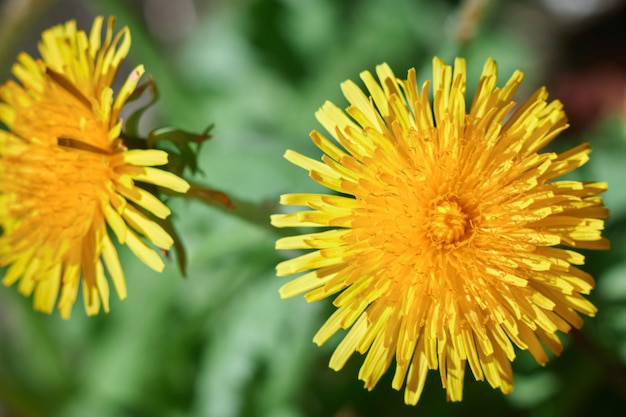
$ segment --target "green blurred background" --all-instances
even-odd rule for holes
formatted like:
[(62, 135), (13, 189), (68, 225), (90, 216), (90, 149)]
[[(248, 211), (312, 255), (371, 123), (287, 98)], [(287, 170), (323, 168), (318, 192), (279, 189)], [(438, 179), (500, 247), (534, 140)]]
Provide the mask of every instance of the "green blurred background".
[[(129, 24), (134, 42), (123, 75), (142, 62), (160, 89), (161, 101), (142, 118), (142, 132), (166, 125), (198, 131), (215, 122), (214, 139), (205, 145), (200, 156), (204, 175), (195, 180), (228, 193), (247, 211), (232, 213), (194, 201), (170, 200), (178, 227), (189, 254), (188, 275), (183, 279), (172, 260), (161, 275), (151, 271), (124, 249), (120, 250), (128, 284), (128, 299), (121, 302), (112, 295), (111, 312), (87, 319), (81, 303), (77, 303), (70, 321), (32, 311), (32, 300), (21, 297), (14, 288), (0, 287), (0, 416), (40, 417), (126, 416), (293, 417), (440, 416), (626, 416), (626, 57), (625, 2), (605, 0), (538, 0), (534, 1), (318, 0), (4, 0), (0, 5), (0, 76), (6, 81), (17, 52), (24, 50), (34, 55), (41, 30), (73, 18), (87, 31), (95, 14), (118, 16), (117, 29)], [(303, 171), (281, 158), (287, 147), (314, 156), (319, 154), (307, 137), (311, 130), (320, 128), (313, 114), (326, 99), (345, 106), (338, 84), (386, 60), (400, 77), (415, 66), (420, 80), (429, 79), (433, 54), (450, 61), (456, 54), (468, 58), (469, 98), (486, 57), (498, 60), (502, 85), (516, 67), (527, 74), (518, 100), (545, 83), (554, 97), (563, 100), (573, 126), (553, 144), (559, 150), (589, 140), (595, 149), (591, 160), (576, 177), (610, 182), (605, 201), (612, 213), (605, 232), (612, 242), (611, 252), (588, 252), (585, 268), (597, 278), (597, 287), (590, 297), (600, 310), (578, 333), (562, 336), (567, 349), (542, 369), (527, 352), (520, 352), (514, 364), (516, 390), (508, 397), (467, 375), (463, 403), (447, 403), (437, 372), (432, 371), (418, 406), (404, 406), (402, 393), (391, 390), (389, 374), (369, 393), (356, 378), (362, 359), (357, 353), (338, 374), (326, 367), (337, 337), (319, 349), (310, 340), (332, 309), (330, 301), (308, 304), (302, 299), (280, 300), (277, 290), (288, 279), (274, 277), (274, 265), (289, 254), (277, 254), (273, 244), (278, 235), (267, 223), (281, 193), (319, 190)]]

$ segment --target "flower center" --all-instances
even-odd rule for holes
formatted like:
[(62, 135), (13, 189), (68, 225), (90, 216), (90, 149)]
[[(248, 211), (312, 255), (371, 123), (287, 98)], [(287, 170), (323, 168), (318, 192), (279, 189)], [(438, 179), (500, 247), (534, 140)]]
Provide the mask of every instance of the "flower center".
[(428, 230), (430, 235), (434, 242), (441, 244), (454, 244), (463, 238), (466, 233), (468, 225), (468, 216), (463, 210), (462, 206), (458, 202), (451, 200), (443, 199), (434, 202), (429, 212), (429, 219)]

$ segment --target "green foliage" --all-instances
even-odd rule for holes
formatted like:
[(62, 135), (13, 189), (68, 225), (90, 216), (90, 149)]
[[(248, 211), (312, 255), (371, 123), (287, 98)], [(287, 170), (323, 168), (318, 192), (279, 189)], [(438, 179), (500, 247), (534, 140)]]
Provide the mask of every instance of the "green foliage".
[[(439, 55), (449, 60), (458, 54), (468, 57), (468, 80), (475, 80), (487, 55), (497, 58), (503, 83), (516, 67), (527, 72), (529, 88), (540, 86), (539, 75), (531, 74), (542, 58), (520, 35), (498, 20), (507, 14), (508, 2), (494, 2), (475, 39), (467, 46), (456, 44), (452, 33), (459, 2), (415, 0), (380, 1), (286, 0), (196, 1), (196, 20), (184, 37), (168, 43), (161, 40), (147, 26), (137, 2), (88, 0), (80, 2), (86, 28), (93, 14), (117, 14), (119, 24), (129, 24), (133, 38), (130, 60), (144, 64), (159, 92), (155, 108), (142, 107), (126, 121), (128, 135), (140, 137), (140, 122), (176, 128), (153, 131), (148, 139), (169, 141), (170, 150), (181, 156), (176, 169), (192, 177), (198, 193), (193, 200), (169, 198), (180, 243), (178, 263), (188, 264), (184, 281), (172, 260), (163, 274), (156, 274), (120, 248), (128, 287), (128, 300), (112, 299), (110, 314), (87, 318), (78, 303), (69, 322), (32, 311), (31, 304), (13, 289), (0, 288), (0, 415), (79, 417), (85, 416), (182, 417), (272, 417), (467, 416), (622, 416), (626, 401), (621, 383), (606, 376), (610, 369), (623, 370), (626, 363), (626, 237), (625, 137), (623, 120), (612, 119), (578, 137), (592, 142), (594, 153), (582, 177), (610, 182), (605, 199), (612, 213), (607, 234), (614, 242), (611, 253), (586, 253), (589, 270), (597, 278), (598, 290), (591, 295), (599, 310), (598, 317), (586, 321), (583, 336), (594, 344), (568, 342), (564, 354), (542, 368), (524, 351), (515, 362), (516, 392), (506, 397), (468, 374), (463, 403), (448, 403), (433, 371), (417, 407), (404, 406), (401, 394), (390, 389), (390, 374), (369, 393), (356, 378), (362, 359), (356, 355), (339, 374), (326, 368), (335, 340), (320, 349), (311, 343), (313, 336), (332, 308), (327, 301), (309, 305), (301, 299), (279, 300), (278, 289), (286, 280), (274, 276), (274, 266), (281, 260), (273, 247), (279, 232), (270, 228), (268, 214), (280, 210), (276, 203), (281, 192), (315, 192), (320, 189), (304, 173), (281, 158), (287, 147), (313, 156), (317, 152), (308, 139), (309, 131), (320, 128), (313, 114), (328, 99), (343, 107), (339, 83), (386, 60), (400, 77), (416, 66), (419, 81), (430, 77), (432, 55)], [(213, 123), (212, 140), (203, 145), (197, 161), (187, 132), (202, 132)], [(204, 205), (222, 197), (209, 191), (221, 190), (231, 196), (234, 212)], [(65, 1), (57, 2), (64, 19), (74, 18), (76, 10)]]

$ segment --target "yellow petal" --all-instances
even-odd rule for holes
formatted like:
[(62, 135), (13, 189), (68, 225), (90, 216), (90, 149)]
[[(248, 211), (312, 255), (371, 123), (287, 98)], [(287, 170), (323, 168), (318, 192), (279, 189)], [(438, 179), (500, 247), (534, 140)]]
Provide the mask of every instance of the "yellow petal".
[(129, 230), (128, 229), (127, 238), (127, 245), (138, 258), (149, 267), (157, 272), (161, 272), (165, 266), (162, 260), (156, 252), (145, 244), (136, 234)]
[(155, 166), (167, 164), (168, 160), (168, 156), (167, 152), (161, 150), (151, 149), (147, 150), (137, 149), (133, 149), (135, 150), (130, 150), (123, 153), (123, 157), (125, 162), (131, 165), (138, 166)]
[(135, 180), (153, 184), (167, 188), (177, 192), (184, 193), (190, 188), (189, 183), (176, 175), (169, 172), (154, 168), (145, 167), (143, 172), (130, 175)]

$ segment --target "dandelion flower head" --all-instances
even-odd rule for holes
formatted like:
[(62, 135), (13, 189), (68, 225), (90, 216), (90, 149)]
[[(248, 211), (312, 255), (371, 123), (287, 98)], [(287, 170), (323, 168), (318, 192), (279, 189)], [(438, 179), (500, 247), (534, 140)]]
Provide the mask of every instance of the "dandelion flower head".
[(0, 265), (8, 267), (3, 283), (8, 286), (18, 282), (18, 290), (25, 295), (33, 295), (35, 309), (50, 313), (57, 304), (63, 317), (68, 318), (81, 282), (87, 314), (96, 314), (100, 309), (109, 310), (109, 277), (120, 299), (125, 298), (127, 293), (124, 275), (109, 230), (140, 259), (151, 268), (160, 271), (165, 267), (160, 257), (145, 240), (162, 249), (168, 249), (173, 243), (170, 235), (153, 220), (167, 217), (171, 212), (159, 199), (145, 189), (147, 183), (184, 193), (189, 186), (184, 180), (168, 172), (152, 167), (167, 164), (167, 153), (157, 150), (128, 149), (121, 137), (122, 123), (120, 112), (145, 70), (142, 65), (134, 69), (116, 94), (112, 86), (119, 67), (129, 50), (131, 41), (128, 27), (115, 34), (113, 30), (114, 18), (109, 19), (102, 39), (103, 17), (97, 17), (89, 34), (77, 29), (75, 21), (71, 21), (44, 31), (39, 45), (40, 59), (21, 52), (12, 69), (17, 81), (11, 80), (0, 86), (0, 120), (7, 128), (0, 135)]
[(460, 401), (467, 363), (476, 380), (483, 380), (507, 394), (513, 389), (512, 363), (518, 348), (528, 350), (541, 365), (549, 360), (543, 346), (557, 354), (563, 349), (557, 333), (582, 326), (581, 314), (593, 316), (597, 309), (584, 297), (595, 285), (591, 276), (579, 269), (585, 257), (569, 248), (607, 249), (608, 241), (600, 235), (607, 212), (598, 194), (606, 190), (606, 183), (556, 180), (587, 162), (591, 148), (585, 143), (563, 153), (539, 152), (568, 126), (560, 101), (548, 101), (547, 89), (541, 88), (519, 106), (511, 100), (524, 76), (517, 70), (501, 89), (496, 86), (496, 63), (490, 59), (484, 66), (471, 104), (466, 104), (466, 63), (458, 58), (452, 68), (436, 57), (433, 62), (432, 101), (429, 97), (430, 82), (418, 89), (415, 70), (411, 68), (405, 81), (397, 78), (386, 63), (376, 68), (378, 82), (370, 72), (360, 74), (369, 95), (349, 80), (340, 86), (349, 103), (345, 112), (327, 101), (315, 115), (333, 140), (314, 130), (310, 138), (324, 152), (320, 162), (290, 150), (284, 157), (308, 171), (312, 179), (337, 193), (282, 195), (281, 204), (308, 208), (271, 216), (276, 227), (323, 227), (328, 230), (282, 238), (275, 243), (278, 250), (313, 249), (305, 254), (282, 262), (276, 267), (279, 276), (303, 273), (280, 288), (282, 298), (304, 294), (309, 302), (335, 295), (335, 311), (315, 335), (314, 342), (321, 345), (342, 328), (347, 331), (330, 359), (330, 367), (339, 371), (354, 352), (366, 355), (358, 376), (371, 390), (396, 359), (392, 388), (405, 389), (405, 403), (417, 404), (429, 370), (438, 370), (449, 400)]

